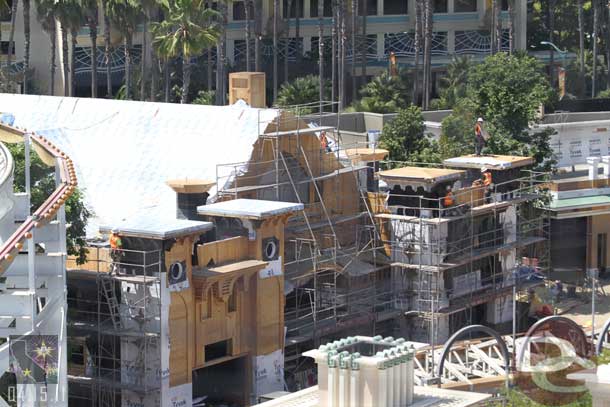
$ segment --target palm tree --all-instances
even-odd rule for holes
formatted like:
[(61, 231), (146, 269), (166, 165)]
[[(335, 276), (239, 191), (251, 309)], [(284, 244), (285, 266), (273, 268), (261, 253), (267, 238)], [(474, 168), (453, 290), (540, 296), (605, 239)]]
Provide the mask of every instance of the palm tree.
[(98, 0), (80, 0), (80, 4), (84, 11), (88, 26), (91, 45), (91, 56), (90, 54), (91, 62), (91, 97), (97, 97), (97, 41), (98, 19)]
[(38, 20), (42, 28), (48, 34), (50, 42), (50, 59), (49, 63), (50, 69), (50, 73), (49, 94), (53, 96), (54, 92), (56, 66), (55, 62), (56, 58), (56, 35), (55, 12), (55, 0), (35, 0), (36, 11)]
[(289, 62), (288, 58), (289, 56), (290, 34), (290, 22), (292, 7), (293, 3), (292, 0), (287, 0), (287, 9), (285, 13), (286, 17), (286, 28), (284, 42), (284, 75), (283, 82), (288, 82), (289, 78)]
[(16, 22), (17, 11), (18, 5), (18, 0), (13, 0), (11, 10), (11, 23), (9, 37), (8, 46), (9, 46), (8, 50), (7, 59), (7, 66), (10, 67), (12, 60), (13, 53), (14, 49), (14, 37)]
[(125, 96), (128, 100), (132, 98), (131, 70), (132, 58), (131, 52), (133, 47), (133, 35), (142, 16), (142, 10), (140, 2), (135, 0), (108, 0), (107, 5), (107, 9), (112, 24), (120, 31), (124, 41), (125, 69), (125, 82), (126, 92)]
[(226, 1), (221, 1), (219, 4), (219, 9), (222, 20), (220, 26), (220, 34), (217, 43), (217, 56), (216, 79), (216, 105), (226, 105), (226, 84), (227, 80), (226, 75), (226, 30), (228, 14)]
[(514, 50), (514, 0), (509, 0), (507, 1), (508, 7), (508, 22), (509, 42), (509, 54), (513, 55), (512, 54)]
[[(367, 61), (368, 46), (367, 33), (367, 28), (368, 6), (367, 1), (363, 1), (362, 22), (362, 33), (361, 56), (362, 61), (361, 72), (361, 84), (365, 83), (366, 79)], [(417, 2), (421, 0), (416, 0)]]
[(324, 0), (318, 0), (318, 54), (319, 58), (318, 62), (319, 74), (319, 91), (320, 109), (320, 113), (322, 113), (323, 106), (322, 103), (324, 99), (324, 42), (323, 38), (324, 32), (323, 18), (324, 6)]
[(352, 92), (354, 92), (357, 88), (356, 72), (357, 54), (356, 52), (357, 48), (357, 41), (356, 30), (358, 11), (358, 0), (351, 0), (351, 50), (352, 62), (351, 66), (352, 86)]
[(424, 53), (423, 74), (424, 72), (423, 87), (423, 102), (422, 104), (423, 110), (427, 110), (429, 106), (431, 87), (431, 57), (433, 33), (433, 0), (425, 0), (423, 13)]
[(332, 3), (332, 11), (331, 46), (331, 100), (333, 104), (332, 108), (334, 112), (334, 103), (336, 100), (337, 71), (337, 0), (330, 0)]
[(218, 21), (220, 14), (212, 9), (204, 7), (204, 0), (176, 0), (170, 4), (169, 12), (165, 20), (155, 25), (155, 31), (160, 34), (155, 35), (154, 42), (159, 53), (166, 59), (174, 58), (178, 56), (182, 56), (182, 69), (183, 83), (181, 103), (188, 103), (188, 99), (191, 73), (191, 59), (214, 45), (218, 40), (220, 33)]
[(24, 30), (24, 71), (23, 84), (23, 94), (28, 94), (28, 77), (30, 61), (30, 38), (31, 34), (30, 17), (30, 0), (23, 0), (23, 8)]
[(68, 61), (69, 52), (68, 33), (72, 32), (72, 47), (74, 47), (76, 42), (78, 30), (82, 23), (82, 10), (76, 0), (55, 0), (56, 6), (55, 8), (56, 16), (60, 23), (61, 29), (62, 51), (63, 74), (64, 96), (70, 96), (73, 91), (73, 76), (74, 52), (72, 52), (72, 61)]
[[(140, 62), (141, 66), (140, 95), (140, 100), (146, 100), (146, 78), (148, 78), (148, 70), (149, 66), (147, 62), (147, 58), (149, 47), (148, 48), (149, 30), (149, 25), (153, 18), (159, 5), (159, 0), (142, 0), (140, 1), (143, 11), (143, 21), (142, 44), (142, 53)], [(151, 53), (151, 65), (154, 73), (155, 67), (155, 62), (152, 57), (155, 53)], [(152, 98), (153, 88), (156, 93), (156, 84), (152, 85), (152, 77), (151, 79), (151, 96)]]
[(251, 68), (251, 51), (250, 47), (251, 37), (251, 0), (244, 0), (244, 6), (246, 22), (245, 23), (245, 35), (246, 57), (246, 71), (249, 72)]
[(300, 39), (300, 21), (301, 5), (300, 0), (296, 0), (295, 28), (296, 50), (296, 63), (298, 67), (301, 61), (301, 52), (302, 54)]
[(468, 78), (468, 73), (472, 65), (470, 57), (466, 56), (460, 57), (458, 56), (453, 59), (450, 64), (447, 65), (447, 71), (445, 76), (441, 80), (441, 84), (442, 88), (441, 93), (441, 99), (443, 103), (445, 109), (452, 109), (456, 102), (460, 99), (466, 96), (466, 86)]
[(278, 91), (278, 54), (279, 50), (278, 46), (279, 24), (279, 15), (280, 9), (279, 0), (274, 0), (273, 3), (273, 99), (274, 103), (277, 99)]
[(415, 52), (414, 83), (412, 101), (413, 104), (416, 104), (419, 96), (420, 59), (422, 52), (421, 48), (422, 40), (422, 33), (423, 7), (422, 0), (416, 0), (415, 5), (415, 25), (414, 42)]
[(580, 89), (581, 95), (579, 96), (584, 97), (586, 84), (585, 79), (585, 47), (584, 40), (585, 36), (584, 29), (585, 31), (584, 22), (584, 0), (578, 0), (578, 16), (579, 38), (579, 77), (581, 84)]
[(111, 24), (108, 9), (108, 0), (101, 0), (102, 12), (104, 20), (104, 56), (106, 67), (106, 89), (107, 87), (106, 96), (108, 98), (112, 98), (112, 80), (111, 73), (112, 75), (111, 56), (111, 43), (110, 28)]
[(596, 95), (597, 66), (598, 50), (598, 42), (599, 20), (599, 0), (592, 0), (593, 10), (593, 61), (592, 84), (592, 90), (591, 92), (593, 99)]

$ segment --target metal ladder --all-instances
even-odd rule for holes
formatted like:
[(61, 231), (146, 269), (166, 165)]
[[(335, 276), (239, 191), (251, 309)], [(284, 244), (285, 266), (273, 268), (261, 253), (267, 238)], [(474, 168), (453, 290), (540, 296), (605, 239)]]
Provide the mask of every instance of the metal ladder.
[(121, 328), (120, 309), (119, 303), (114, 288), (114, 279), (110, 276), (101, 276), (101, 285), (103, 292), (105, 298), (106, 298), (109, 310), (110, 318), (116, 331)]

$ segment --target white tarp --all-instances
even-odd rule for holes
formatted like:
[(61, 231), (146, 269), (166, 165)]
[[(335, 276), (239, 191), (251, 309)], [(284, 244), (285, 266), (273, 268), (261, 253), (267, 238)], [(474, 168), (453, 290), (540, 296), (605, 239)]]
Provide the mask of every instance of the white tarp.
[(242, 102), (231, 106), (202, 106), (99, 99), (0, 94), (0, 113), (14, 114), (14, 125), (43, 134), (73, 159), (80, 185), (84, 192), (85, 204), (96, 213), (88, 228), (88, 236), (96, 235), (99, 224), (110, 225), (132, 216), (143, 209), (158, 211), (160, 217), (175, 218), (175, 194), (165, 183), (168, 179), (183, 178), (216, 180), (216, 165), (249, 161), (253, 145), (266, 125), (278, 115), (276, 110), (251, 108)]

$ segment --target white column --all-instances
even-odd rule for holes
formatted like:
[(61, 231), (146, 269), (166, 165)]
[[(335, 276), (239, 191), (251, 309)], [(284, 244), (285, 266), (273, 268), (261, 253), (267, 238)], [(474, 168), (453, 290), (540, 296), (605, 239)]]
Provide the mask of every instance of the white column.
[(384, 0), (378, 0), (377, 3), (377, 15), (379, 16), (383, 16), (384, 4)]
[(454, 11), (454, 0), (448, 0), (448, 4), (447, 9), (448, 7), (448, 13), (453, 13)]
[(447, 51), (450, 55), (454, 53), (455, 53), (455, 30), (452, 29), (447, 31)]
[(309, 36), (307, 37), (302, 37), (303, 43), (303, 53), (310, 52), (311, 50), (311, 37)]
[(311, 18), (311, 4), (310, 0), (304, 0), (303, 3), (303, 17), (306, 18)]
[(588, 176), (589, 180), (594, 180), (598, 178), (598, 171), (600, 159), (600, 157), (587, 157), (586, 162), (587, 160), (588, 168)]
[(227, 39), (226, 44), (226, 56), (229, 61), (233, 64), (235, 63), (234, 58), (235, 40), (231, 39)]
[(384, 33), (378, 33), (376, 34), (377, 38), (377, 58), (381, 61), (384, 57), (385, 50), (384, 43)]

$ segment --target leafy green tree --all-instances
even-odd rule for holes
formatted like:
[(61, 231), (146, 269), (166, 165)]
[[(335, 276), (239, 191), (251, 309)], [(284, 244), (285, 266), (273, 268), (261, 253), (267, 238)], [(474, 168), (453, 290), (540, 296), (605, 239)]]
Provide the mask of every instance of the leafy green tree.
[[(301, 115), (311, 113), (318, 110), (319, 106), (312, 103), (319, 101), (319, 78), (313, 75), (309, 75), (304, 77), (300, 77), (283, 84), (278, 92), (277, 105), (289, 108), (296, 105), (311, 104), (311, 106), (301, 107), (292, 110)], [(327, 98), (330, 90), (329, 86), (325, 86), (324, 94)]]
[(207, 105), (214, 105), (215, 99), (215, 91), (211, 90), (202, 90), (204, 91), (199, 91), (197, 97), (193, 100), (192, 104)]
[(389, 150), (389, 160), (399, 162), (440, 162), (440, 156), (437, 143), (424, 135), (424, 120), (421, 109), (416, 106), (412, 105), (404, 109), (400, 109), (396, 117), (390, 122), (383, 127), (382, 134), (380, 140), (380, 147)]
[[(86, 263), (87, 253), (85, 238), (86, 234), (85, 230), (87, 221), (92, 214), (84, 205), (82, 192), (77, 188), (67, 201), (65, 205), (66, 221), (69, 226), (67, 230), (67, 247), (68, 255), (75, 256), (78, 265)], [(54, 169), (45, 165), (35, 153), (31, 153), (31, 183), (32, 187), (31, 206), (33, 210), (37, 208), (51, 195), (55, 188), (55, 178)], [(25, 151), (23, 142), (18, 144), (9, 144), (8, 147), (13, 157), (15, 166), (14, 175), (14, 184), (16, 192), (24, 192), (25, 180)]]
[(477, 118), (475, 115), (476, 105), (469, 99), (463, 98), (458, 100), (453, 108), (452, 114), (443, 119), (442, 123), (441, 134), (439, 141), (440, 153), (443, 159), (459, 156), (471, 153), (474, 149), (474, 124)]
[(169, 3), (168, 14), (163, 22), (153, 24), (154, 38), (153, 43), (158, 54), (165, 60), (179, 56), (182, 56), (182, 67), (183, 85), (181, 103), (188, 103), (189, 89), (191, 73), (191, 58), (198, 55), (202, 54), (204, 50), (208, 49), (215, 45), (219, 38), (221, 32), (219, 22), (221, 15), (216, 11), (207, 7), (204, 0), (174, 0)]
[(362, 88), (361, 93), (363, 97), (359, 102), (355, 104), (356, 110), (378, 113), (393, 113), (398, 111), (402, 107), (409, 105), (411, 98), (408, 83), (407, 74), (405, 70), (401, 70), (398, 76), (391, 76), (386, 70), (377, 76)]
[[(506, 406), (515, 407), (548, 407), (548, 405), (538, 403), (532, 400), (525, 394), (517, 390), (511, 390), (505, 393), (506, 401), (501, 401), (495, 402), (489, 406), (492, 407), (502, 407)], [(563, 407), (592, 407), (592, 400), (590, 394), (587, 394), (577, 401), (564, 405)]]

